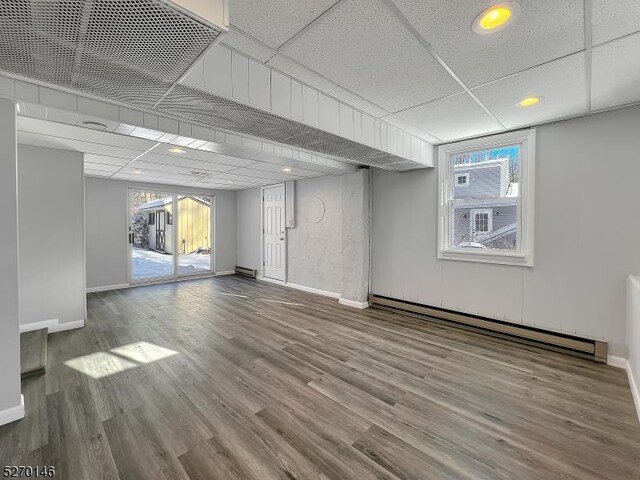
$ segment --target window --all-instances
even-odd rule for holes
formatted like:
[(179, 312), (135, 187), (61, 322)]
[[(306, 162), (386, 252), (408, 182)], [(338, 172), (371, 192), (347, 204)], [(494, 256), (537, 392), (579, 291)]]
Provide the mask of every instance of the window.
[(456, 177), (456, 186), (460, 187), (467, 186), (468, 184), (469, 176), (466, 172), (465, 174), (457, 174)]
[(533, 266), (533, 229), (535, 138), (535, 130), (531, 129), (452, 144), (439, 147), (438, 171), (439, 185), (439, 236), (438, 257), (444, 259)]
[(149, 213), (148, 218), (148, 224), (151, 225), (155, 225), (155, 213)]
[(493, 226), (493, 213), (492, 209), (475, 209), (471, 211), (471, 220), (470, 231), (471, 231), (477, 234), (489, 233), (492, 232)]

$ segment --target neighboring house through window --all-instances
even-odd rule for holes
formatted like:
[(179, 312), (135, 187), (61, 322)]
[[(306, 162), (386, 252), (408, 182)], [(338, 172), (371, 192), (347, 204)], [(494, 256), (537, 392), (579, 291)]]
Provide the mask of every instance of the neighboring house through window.
[(439, 258), (447, 259), (532, 266), (533, 262), (533, 176), (535, 149), (535, 130), (533, 129), (440, 146), (438, 163), (440, 199), (439, 210)]

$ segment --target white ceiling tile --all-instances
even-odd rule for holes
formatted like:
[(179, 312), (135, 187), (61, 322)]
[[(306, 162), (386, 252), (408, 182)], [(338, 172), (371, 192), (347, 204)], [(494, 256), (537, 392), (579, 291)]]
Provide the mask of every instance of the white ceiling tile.
[(84, 175), (87, 176), (100, 177), (104, 177), (106, 178), (111, 177), (112, 173), (107, 171), (101, 170), (89, 169), (85, 167), (84, 171)]
[(637, 0), (597, 0), (592, 2), (592, 41), (593, 45), (597, 45), (607, 41), (640, 31), (640, 2)]
[(584, 0), (520, 0), (521, 10), (519, 15), (509, 27), (491, 34), (480, 35), (473, 32), (471, 26), (477, 15), (496, 2), (491, 0), (437, 1), (393, 0), (407, 19), (469, 88), (504, 76), (584, 49)]
[(395, 115), (399, 118), (414, 125), (420, 129), (438, 137), (443, 141), (447, 141), (484, 134), (501, 130), (501, 125), (488, 114), (466, 93), (462, 93), (415, 107)]
[(592, 109), (598, 109), (640, 101), (640, 33), (593, 48), (592, 54)]
[(102, 155), (90, 154), (85, 154), (84, 159), (85, 163), (100, 164), (112, 166), (122, 167), (132, 160), (129, 158), (114, 157)]
[[(584, 53), (579, 53), (525, 71), (491, 83), (478, 88), (473, 91), (482, 103), (508, 128), (513, 128), (563, 117), (587, 113), (587, 100)], [(515, 106), (519, 101), (530, 96), (541, 96), (545, 98), (536, 105), (525, 108)]]
[(345, 0), (329, 13), (285, 46), (283, 52), (330, 79), (387, 110), (393, 112), (462, 90), (454, 80), (380, 0)]
[(378, 117), (385, 115), (389, 112), (365, 99), (331, 81), (309, 68), (293, 60), (282, 54), (278, 54), (271, 59), (268, 64), (290, 76), (302, 81), (311, 86), (373, 116)]
[(280, 0), (276, 1), (268, 0), (232, 0), (230, 4), (230, 23), (247, 33), (273, 47), (278, 47), (297, 33), (335, 3), (336, 0)]
[(271, 58), (275, 54), (275, 50), (267, 46), (260, 41), (232, 26), (229, 32), (224, 35), (221, 43), (261, 62), (265, 62)]
[(117, 166), (98, 163), (87, 162), (85, 158), (84, 168), (86, 172), (87, 170), (94, 171), (99, 171), (107, 173), (114, 173), (122, 167)]

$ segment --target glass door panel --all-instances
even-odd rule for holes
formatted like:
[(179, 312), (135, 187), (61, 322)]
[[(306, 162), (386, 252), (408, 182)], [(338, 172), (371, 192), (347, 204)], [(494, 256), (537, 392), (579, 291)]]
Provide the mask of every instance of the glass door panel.
[(212, 257), (213, 253), (212, 236), (212, 197), (197, 195), (178, 195), (177, 227), (178, 275), (188, 275), (208, 273), (212, 272)]
[(153, 191), (130, 190), (129, 198), (131, 215), (129, 229), (129, 239), (131, 255), (131, 282), (138, 282), (151, 281), (158, 278), (171, 277), (175, 275), (173, 218), (174, 202), (175, 196), (170, 193)]

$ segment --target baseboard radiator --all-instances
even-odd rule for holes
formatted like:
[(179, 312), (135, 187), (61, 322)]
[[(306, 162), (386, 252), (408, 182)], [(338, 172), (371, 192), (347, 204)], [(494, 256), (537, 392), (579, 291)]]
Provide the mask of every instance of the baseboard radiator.
[(601, 363), (607, 363), (607, 345), (605, 341), (591, 339), (560, 333), (552, 332), (533, 327), (472, 315), (454, 311), (382, 296), (371, 294), (368, 299), (371, 306), (409, 313), (413, 316), (426, 316), (443, 323), (455, 325), (467, 329), (522, 342), (590, 358)]
[(253, 278), (257, 278), (257, 270), (238, 266), (236, 266), (235, 269), (235, 273), (239, 275), (245, 276)]

